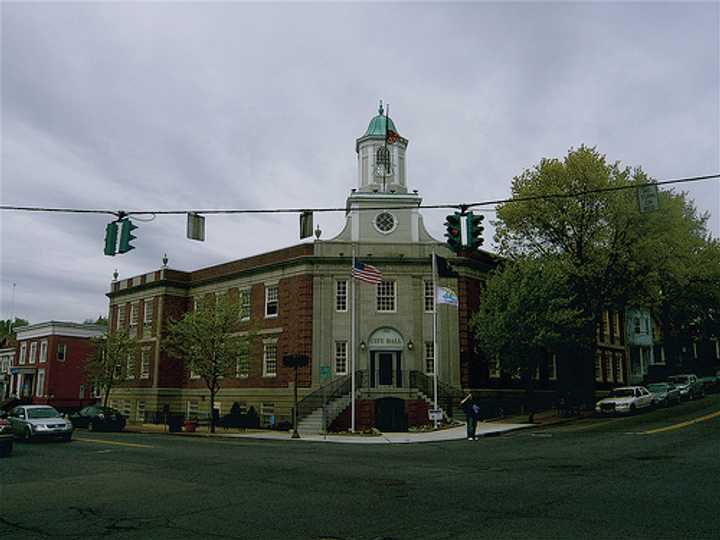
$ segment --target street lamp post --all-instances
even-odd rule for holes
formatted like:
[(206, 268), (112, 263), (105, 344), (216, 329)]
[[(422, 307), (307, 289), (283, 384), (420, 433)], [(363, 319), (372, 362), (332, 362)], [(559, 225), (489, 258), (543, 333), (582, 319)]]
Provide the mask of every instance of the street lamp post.
[(294, 354), (296, 355), (285, 355), (283, 358), (283, 363), (285, 367), (290, 367), (294, 368), (294, 396), (293, 419), (293, 433), (291, 438), (300, 438), (297, 428), (298, 428), (298, 392), (297, 388), (298, 384), (298, 368), (307, 366), (309, 363), (309, 357), (306, 355)]

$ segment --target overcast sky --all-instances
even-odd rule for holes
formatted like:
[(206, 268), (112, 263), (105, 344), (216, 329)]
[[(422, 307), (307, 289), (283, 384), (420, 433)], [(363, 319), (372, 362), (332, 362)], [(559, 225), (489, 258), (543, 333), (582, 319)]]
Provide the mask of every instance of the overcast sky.
[[(580, 144), (595, 146), (611, 160), (641, 166), (655, 179), (667, 179), (719, 172), (719, 3), (393, 4), (90, 3), (80, 4), (2, 3), (2, 204), (33, 206), (130, 209), (245, 208), (342, 206), (356, 180), (355, 139), (364, 133), (381, 97), (388, 102), (399, 133), (410, 140), (407, 158), (409, 188), (419, 190), (426, 203), (479, 201), (509, 196), (511, 178), (545, 157), (561, 157)], [(120, 257), (103, 256), (105, 216), (0, 212), (2, 319), (11, 317), (15, 282), (14, 314), (34, 322), (52, 319), (81, 321), (107, 312), (106, 292), (116, 267), (122, 278), (159, 268), (165, 251), (173, 268), (190, 270), (298, 243), (297, 215), (207, 217), (207, 242), (185, 240), (185, 217), (159, 217), (137, 229), (136, 250)], [(720, 235), (720, 188), (717, 180), (685, 186), (700, 210), (710, 212), (712, 234)], [(315, 216), (326, 239), (340, 232), (344, 218), (341, 214)], [(426, 225), (436, 238), (442, 238), (445, 211), (424, 211)]]

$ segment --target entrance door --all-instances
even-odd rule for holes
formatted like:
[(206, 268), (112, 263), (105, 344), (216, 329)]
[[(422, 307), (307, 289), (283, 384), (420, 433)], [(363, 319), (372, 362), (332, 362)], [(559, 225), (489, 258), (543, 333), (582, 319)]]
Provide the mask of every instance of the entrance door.
[(393, 384), (393, 365), (394, 353), (390, 352), (378, 352), (379, 375), (378, 378), (379, 385), (389, 386)]

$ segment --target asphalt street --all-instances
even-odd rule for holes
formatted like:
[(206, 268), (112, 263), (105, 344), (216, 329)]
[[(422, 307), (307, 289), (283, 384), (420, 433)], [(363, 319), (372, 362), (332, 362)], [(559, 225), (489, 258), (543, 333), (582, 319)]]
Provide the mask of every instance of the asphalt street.
[(341, 540), (619, 538), (688, 539), (719, 538), (720, 530), (720, 394), (700, 400), (627, 418), (597, 418), (580, 420), (550, 428), (538, 428), (480, 440), (398, 445), (344, 445), (298, 441), (270, 441), (193, 438), (163, 434), (93, 433), (77, 430), (74, 442), (17, 443), (13, 457), (0, 460), (0, 539), (83, 538), (138, 539), (142, 538), (325, 539)]

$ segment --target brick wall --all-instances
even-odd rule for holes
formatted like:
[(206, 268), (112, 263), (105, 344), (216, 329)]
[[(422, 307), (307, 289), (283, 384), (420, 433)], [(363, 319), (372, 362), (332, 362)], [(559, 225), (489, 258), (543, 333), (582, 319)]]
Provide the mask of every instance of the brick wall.
[(459, 334), (460, 356), (460, 378), (462, 387), (467, 388), (476, 386), (483, 377), (483, 369), (482, 356), (475, 351), (475, 341), (471, 324), (472, 317), (479, 307), (483, 282), (479, 279), (460, 276), (458, 280), (459, 310)]

